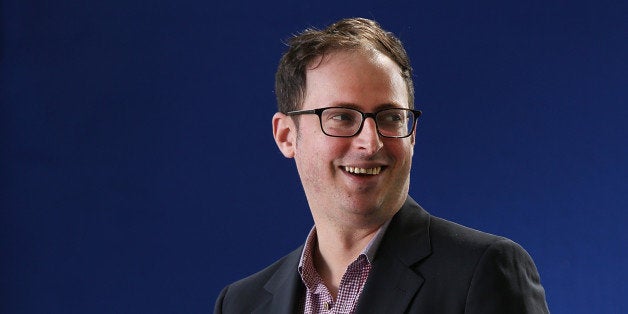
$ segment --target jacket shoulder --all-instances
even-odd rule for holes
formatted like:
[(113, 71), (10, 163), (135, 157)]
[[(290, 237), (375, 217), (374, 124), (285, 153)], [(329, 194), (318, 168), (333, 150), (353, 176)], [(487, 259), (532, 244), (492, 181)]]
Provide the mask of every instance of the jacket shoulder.
[(297, 269), (302, 247), (299, 248), (286, 255), (267, 267), (249, 276), (234, 282), (226, 286), (222, 291), (216, 301), (215, 306), (214, 313), (239, 313), (250, 312), (257, 306), (265, 302), (270, 295), (267, 289), (270, 285), (286, 279), (292, 276), (298, 275)]
[(470, 249), (484, 249), (494, 243), (502, 241), (511, 241), (504, 237), (477, 230), (463, 225), (434, 216), (430, 216), (430, 225), (429, 232), (433, 245), (440, 245), (451, 246)]
[(434, 216), (430, 216), (430, 225), (429, 230), (432, 253), (433, 257), (437, 260), (446, 260), (459, 261), (467, 261), (462, 268), (472, 271), (482, 259), (486, 257), (487, 252), (497, 251), (514, 256), (530, 259), (529, 255), (522, 246), (510, 239), (505, 237), (488, 233), (474, 229), (440, 218)]
[[(432, 257), (427, 259), (422, 266), (424, 275), (436, 282), (448, 282), (448, 291), (464, 297), (458, 299), (461, 307), (465, 308), (469, 313), (548, 313), (544, 292), (537, 269), (531, 257), (523, 247), (510, 239), (469, 228), (437, 217), (432, 216), (429, 229), (432, 248)], [(456, 300), (452, 294), (448, 300)], [(432, 274), (441, 274), (437, 276)]]
[[(284, 268), (288, 265), (294, 264), (297, 265), (300, 258), (302, 247), (299, 248), (284, 256), (265, 268), (249, 276), (235, 282), (230, 285), (230, 289), (258, 289), (263, 287), (277, 271)], [(297, 267), (292, 268), (296, 271)]]

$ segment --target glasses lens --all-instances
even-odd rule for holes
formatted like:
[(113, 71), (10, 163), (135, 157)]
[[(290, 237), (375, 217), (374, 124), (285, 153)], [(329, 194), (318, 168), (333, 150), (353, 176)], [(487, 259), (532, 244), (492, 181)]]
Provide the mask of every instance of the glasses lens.
[(329, 135), (334, 136), (353, 136), (359, 128), (362, 121), (362, 114), (357, 110), (346, 108), (326, 108), (321, 114), (321, 124), (324, 132)]
[(377, 123), (380, 134), (387, 137), (403, 137), (407, 136), (412, 132), (415, 121), (413, 111), (406, 109), (398, 109), (388, 109), (378, 112), (376, 118)]

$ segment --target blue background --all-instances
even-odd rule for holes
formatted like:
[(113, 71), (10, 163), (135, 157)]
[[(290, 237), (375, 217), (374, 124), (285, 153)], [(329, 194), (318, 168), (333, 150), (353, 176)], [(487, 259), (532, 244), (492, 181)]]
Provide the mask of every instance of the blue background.
[(0, 313), (209, 313), (222, 286), (257, 271), (302, 243), (312, 223), (293, 162), (282, 157), (272, 139), (270, 121), (276, 107), (273, 90), (275, 68), (285, 46), (281, 41), (309, 26), (323, 27), (341, 17), (359, 16), (374, 18), (404, 41), (415, 70), (417, 108), (421, 109), (410, 194), (432, 214), (492, 233), (507, 236), (523, 245), (535, 259), (552, 313), (627, 313), (628, 254), (627, 250), (628, 156), (628, 6), (626, 1), (400, 1), (310, 2), (104, 1), (43, 1), (5, 0), (1, 2), (0, 153)]

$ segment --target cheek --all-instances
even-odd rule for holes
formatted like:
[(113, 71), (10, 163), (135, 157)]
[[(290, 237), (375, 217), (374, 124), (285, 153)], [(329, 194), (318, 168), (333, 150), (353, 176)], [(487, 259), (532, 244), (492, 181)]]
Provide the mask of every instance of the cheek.
[(411, 145), (403, 145), (398, 147), (396, 152), (396, 156), (395, 156), (398, 163), (402, 170), (402, 171), (406, 171), (410, 169), (411, 168), (414, 152), (414, 147)]
[(302, 133), (297, 133), (297, 139), (295, 147), (296, 155), (300, 154), (302, 158), (309, 158), (312, 163), (322, 163), (338, 157), (350, 146), (347, 141), (340, 138), (336, 138), (325, 135), (318, 129), (318, 125), (316, 125), (316, 130), (303, 130)]
[(327, 159), (328, 152), (326, 147), (319, 141), (313, 139), (316, 137), (308, 134), (307, 135), (298, 137), (295, 147), (295, 158), (301, 169), (311, 171), (317, 171), (316, 169), (321, 167)]
[(411, 159), (413, 155), (414, 151), (414, 146), (411, 140), (408, 138), (401, 142), (390, 142), (388, 147), (388, 151), (392, 154), (399, 160)]

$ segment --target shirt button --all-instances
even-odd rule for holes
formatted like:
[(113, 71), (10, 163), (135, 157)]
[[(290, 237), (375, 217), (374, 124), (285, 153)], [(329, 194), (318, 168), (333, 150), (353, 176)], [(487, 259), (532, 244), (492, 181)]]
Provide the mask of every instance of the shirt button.
[(325, 311), (329, 311), (331, 307), (331, 306), (330, 302), (325, 302), (324, 305), (324, 309)]

